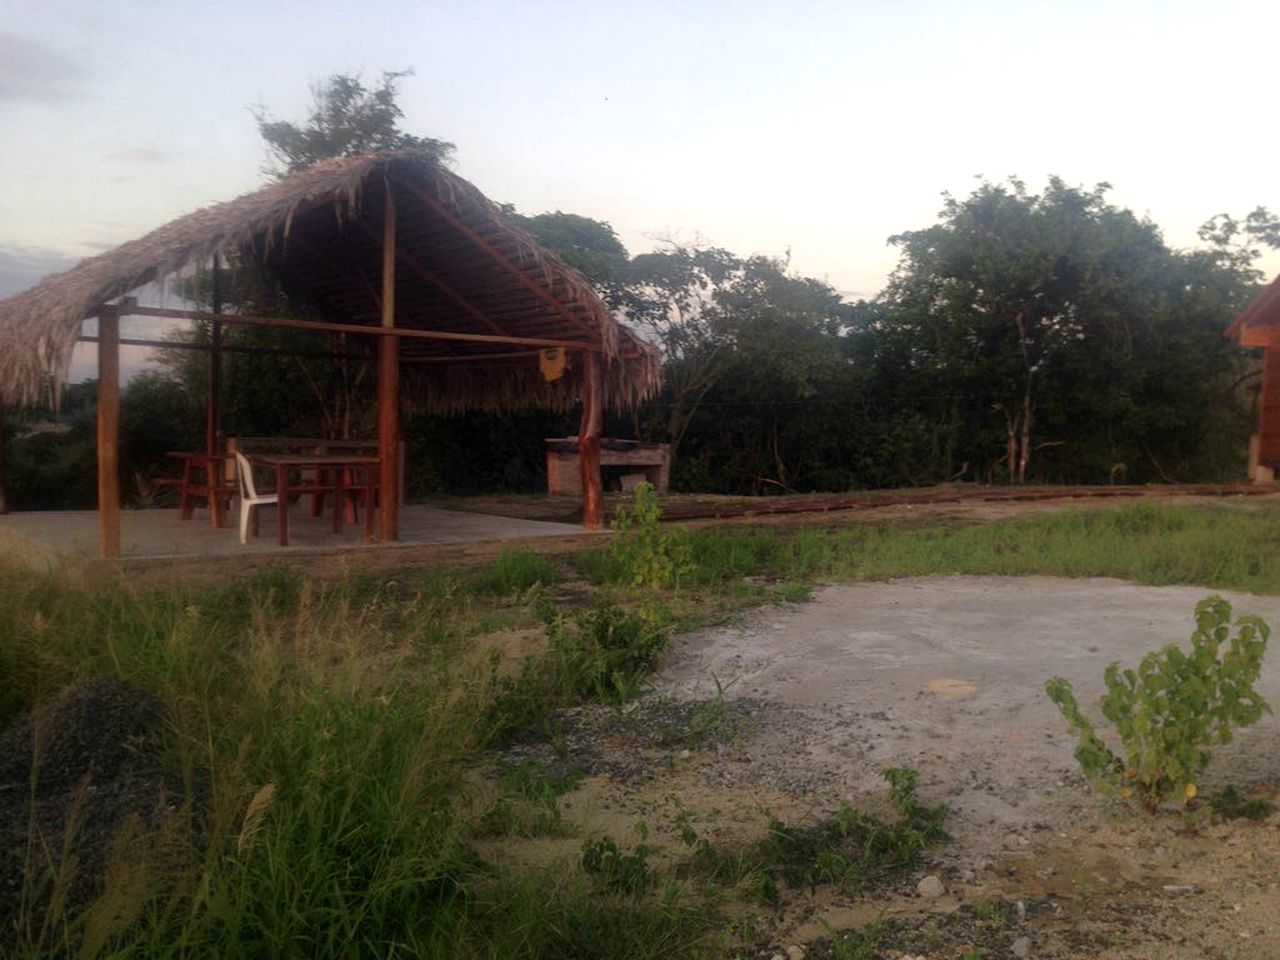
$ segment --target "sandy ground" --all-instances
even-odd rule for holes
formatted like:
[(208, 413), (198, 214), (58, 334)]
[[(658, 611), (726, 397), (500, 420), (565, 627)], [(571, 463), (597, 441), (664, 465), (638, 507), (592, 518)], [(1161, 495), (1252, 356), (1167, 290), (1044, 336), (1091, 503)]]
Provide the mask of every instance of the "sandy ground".
[[(1108, 579), (940, 577), (825, 587), (807, 604), (759, 610), (736, 624), (680, 637), (659, 675), (660, 693), (705, 702), (719, 686), (756, 716), (745, 735), (709, 751), (682, 752), (639, 781), (596, 779), (570, 800), (587, 829), (620, 832), (631, 817), (659, 823), (678, 804), (708, 836), (721, 840), (751, 836), (766, 808), (789, 820), (830, 810), (843, 799), (868, 806), (885, 793), (879, 771), (895, 765), (917, 768), (924, 800), (949, 804), (954, 842), (936, 851), (924, 872), (941, 876), (948, 892), (937, 900), (919, 897), (911, 881), (868, 898), (800, 894), (765, 922), (773, 947), (808, 943), (815, 953), (828, 928), (853, 928), (884, 916), (899, 921), (896, 948), (882, 955), (955, 959), (976, 948), (982, 957), (1280, 958), (1280, 816), (1260, 822), (1189, 821), (1173, 810), (1153, 818), (1098, 797), (1081, 778), (1072, 755), (1073, 741), (1042, 688), (1048, 676), (1065, 676), (1095, 716), (1103, 669), (1114, 659), (1134, 664), (1146, 652), (1170, 642), (1187, 643), (1194, 605), (1209, 592), (1198, 588), (1150, 588)], [(1202, 789), (1280, 781), (1280, 725), (1268, 717), (1217, 752)], [(1280, 598), (1226, 594), (1238, 614), (1255, 613), (1280, 627)], [(1270, 700), (1280, 700), (1280, 659), (1272, 653), (1259, 686)], [(993, 920), (990, 903), (1005, 905)]]

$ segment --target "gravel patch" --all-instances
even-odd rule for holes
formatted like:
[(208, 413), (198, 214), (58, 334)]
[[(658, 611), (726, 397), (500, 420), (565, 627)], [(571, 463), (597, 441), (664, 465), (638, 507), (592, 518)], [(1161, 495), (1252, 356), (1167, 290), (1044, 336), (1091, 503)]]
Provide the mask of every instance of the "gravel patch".
[[(49, 906), (49, 884), (55, 877), (68, 884), (64, 909), (70, 914), (82, 909), (101, 892), (114, 845), (127, 829), (148, 848), (167, 833), (159, 826), (173, 820), (182, 785), (162, 764), (167, 728), (165, 705), (147, 691), (113, 677), (91, 679), (73, 686), (0, 734), (0, 946), (12, 933), (25, 886), (37, 905), (28, 915), (38, 917)], [(129, 854), (140, 854), (136, 843)]]

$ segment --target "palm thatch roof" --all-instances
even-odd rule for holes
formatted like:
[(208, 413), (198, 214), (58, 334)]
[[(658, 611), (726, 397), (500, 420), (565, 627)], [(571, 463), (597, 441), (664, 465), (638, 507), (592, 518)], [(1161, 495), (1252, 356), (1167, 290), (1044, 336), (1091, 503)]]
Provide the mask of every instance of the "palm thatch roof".
[[(238, 199), (204, 208), (56, 275), (0, 303), (0, 391), (10, 402), (31, 403), (39, 398), (49, 379), (64, 380), (84, 320), (117, 298), (220, 256), (230, 264), (254, 264), (276, 280), (292, 305), (302, 305), (311, 317), (331, 322), (376, 326), (380, 319), (382, 235), (386, 190), (393, 189), (397, 234), (396, 325), (407, 328), (580, 344), (603, 355), (607, 403), (616, 409), (630, 408), (657, 390), (659, 367), (656, 351), (610, 313), (585, 278), (508, 220), (477, 188), (420, 151), (405, 150), (326, 161)], [(571, 358), (566, 376), (550, 385), (540, 376), (535, 352), (497, 343), (401, 339), (402, 393), (407, 404), (438, 411), (546, 406), (563, 408), (577, 401), (582, 367)]]

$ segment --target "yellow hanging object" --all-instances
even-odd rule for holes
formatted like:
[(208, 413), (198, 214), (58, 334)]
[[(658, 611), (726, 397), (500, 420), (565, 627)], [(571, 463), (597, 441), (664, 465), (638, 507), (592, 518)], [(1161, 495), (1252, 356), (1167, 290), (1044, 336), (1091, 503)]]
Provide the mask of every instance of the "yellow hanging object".
[(562, 348), (547, 348), (541, 350), (539, 356), (539, 368), (546, 382), (550, 383), (559, 380), (564, 374), (567, 364), (567, 351)]

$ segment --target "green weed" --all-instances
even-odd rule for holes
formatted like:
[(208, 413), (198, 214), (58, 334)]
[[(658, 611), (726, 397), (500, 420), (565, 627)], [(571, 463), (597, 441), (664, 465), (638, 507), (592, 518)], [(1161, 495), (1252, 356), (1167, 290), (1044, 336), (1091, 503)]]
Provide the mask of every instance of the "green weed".
[(538, 585), (547, 586), (557, 582), (563, 578), (555, 563), (547, 557), (530, 551), (503, 549), (492, 563), (472, 576), (469, 582), (471, 589), (479, 594), (509, 596), (525, 592)]
[(568, 831), (559, 807), (558, 798), (576, 784), (578, 779), (577, 775), (551, 776), (538, 773), (534, 762), (528, 761), (503, 774), (501, 781), (501, 791), (479, 820), (476, 829), (478, 835), (531, 837), (542, 836), (564, 836)]
[(654, 850), (643, 842), (636, 843), (629, 851), (621, 847), (611, 838), (606, 837), (584, 843), (581, 858), (581, 864), (584, 870), (595, 879), (601, 889), (616, 893), (635, 894), (643, 893), (656, 884), (658, 877), (647, 861)]
[(719, 850), (694, 832), (686, 819), (677, 821), (683, 840), (693, 851), (687, 868), (695, 875), (730, 885), (747, 885), (762, 902), (777, 903), (780, 881), (793, 888), (813, 888), (829, 884), (848, 890), (863, 890), (877, 882), (913, 867), (927, 847), (948, 837), (942, 826), (947, 808), (921, 805), (915, 794), (917, 775), (913, 770), (895, 769), (883, 773), (890, 786), (890, 800), (899, 818), (888, 822), (844, 803), (834, 815), (811, 824), (788, 824), (769, 814), (767, 836), (745, 852)]
[(1115, 726), (1123, 747), (1123, 756), (1113, 752), (1097, 734), (1093, 725), (1081, 712), (1070, 684), (1060, 677), (1046, 682), (1046, 693), (1059, 708), (1079, 740), (1075, 755), (1087, 777), (1102, 790), (1127, 798), (1134, 795), (1149, 812), (1175, 796), (1183, 803), (1195, 796), (1198, 777), (1210, 760), (1210, 744), (1231, 742), (1234, 728), (1251, 725), (1272, 710), (1254, 689), (1271, 630), (1259, 617), (1240, 617), (1235, 635), (1231, 636), (1231, 604), (1219, 597), (1208, 597), (1197, 605), (1190, 654), (1171, 644), (1144, 657), (1136, 671), (1111, 664), (1103, 675), (1107, 691), (1101, 702), (1103, 715)]
[(647, 607), (637, 611), (628, 611), (608, 602), (570, 618), (556, 617), (548, 626), (551, 668), (554, 672), (554, 685), (562, 696), (620, 702), (634, 697), (669, 640), (668, 616), (659, 608)]
[(1263, 796), (1245, 797), (1236, 787), (1229, 785), (1214, 793), (1209, 799), (1209, 805), (1213, 812), (1224, 819), (1236, 819), (1265, 820), (1277, 811), (1273, 801)]
[(613, 534), (608, 551), (614, 563), (614, 576), (624, 578), (635, 586), (651, 588), (678, 587), (692, 575), (694, 567), (690, 535), (682, 526), (664, 531), (660, 525), (661, 513), (656, 494), (648, 483), (642, 482), (636, 487), (632, 508), (619, 507), (612, 523)]

